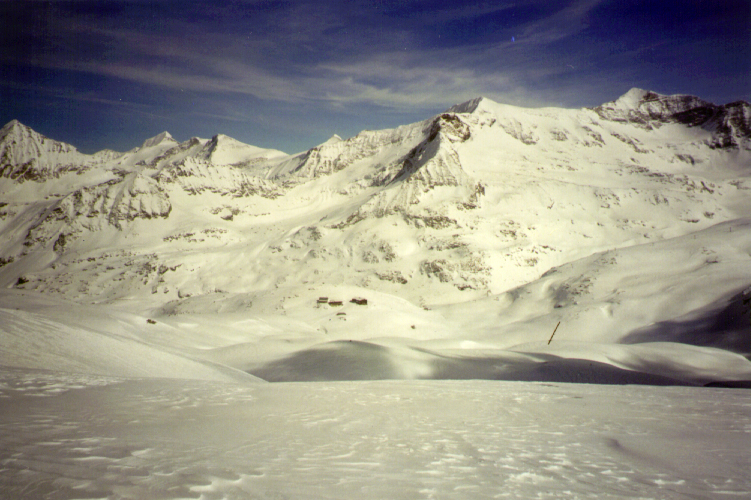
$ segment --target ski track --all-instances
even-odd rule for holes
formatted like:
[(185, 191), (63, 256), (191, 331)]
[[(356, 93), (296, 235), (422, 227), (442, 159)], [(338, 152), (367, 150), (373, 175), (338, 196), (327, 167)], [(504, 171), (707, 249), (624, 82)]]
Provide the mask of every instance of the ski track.
[(0, 378), (0, 497), (19, 499), (178, 499), (389, 498), (393, 499), (472, 498), (746, 498), (751, 490), (751, 392), (740, 390), (674, 387), (616, 386), (480, 381), (397, 381), (318, 383), (243, 384), (163, 379), (129, 379), (3, 369)]

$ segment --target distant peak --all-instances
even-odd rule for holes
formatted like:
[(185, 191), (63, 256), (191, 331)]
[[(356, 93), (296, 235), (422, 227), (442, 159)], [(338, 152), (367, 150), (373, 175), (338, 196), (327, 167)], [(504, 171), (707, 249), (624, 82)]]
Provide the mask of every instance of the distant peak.
[(23, 126), (17, 119), (13, 119), (4, 126), (3, 125), (3, 129), (8, 129), (13, 128), (17, 126)]
[(489, 100), (485, 97), (480, 96), (460, 104), (455, 105), (449, 108), (446, 112), (461, 113), (472, 113), (476, 111), (485, 102)]
[(263, 158), (269, 158), (281, 156), (286, 156), (286, 154), (272, 149), (267, 149), (247, 144), (224, 134), (216, 134), (209, 140), (205, 144), (198, 156), (209, 161), (215, 165), (234, 165)]
[[(0, 129), (0, 140), (6, 140), (11, 139), (15, 141), (25, 141), (30, 140), (42, 142), (49, 139), (15, 119), (9, 122)], [(74, 147), (66, 144), (66, 147), (75, 149)], [(55, 143), (59, 141), (51, 141)]]
[(650, 94), (654, 94), (655, 93), (646, 90), (634, 87), (632, 88), (613, 102), (617, 107), (626, 108), (634, 108), (641, 102)]
[(326, 141), (322, 144), (334, 144), (342, 141), (343, 140), (338, 134), (334, 134)]
[(255, 146), (249, 145), (238, 140), (225, 134), (220, 133), (213, 136), (209, 141), (209, 143), (219, 147), (220, 143), (223, 147), (248, 147), (255, 148)]
[(9, 122), (4, 126), (0, 129), (0, 133), (4, 138), (9, 133), (15, 130), (23, 130), (29, 128), (22, 124), (17, 120), (15, 119)]
[(171, 135), (169, 132), (165, 131), (147, 140), (143, 143), (142, 148), (152, 147), (164, 142), (171, 142), (176, 144), (177, 142)]
[[(729, 118), (733, 113), (728, 106), (719, 106), (695, 96), (685, 94), (663, 95), (655, 92), (634, 88), (614, 101), (605, 103), (592, 109), (602, 118), (607, 120), (631, 123), (649, 130), (653, 127), (649, 122), (676, 122), (692, 127), (703, 125), (711, 121), (711, 128), (718, 128), (718, 121), (729, 120), (743, 130), (748, 130), (747, 120)], [(726, 133), (721, 140), (730, 145), (734, 139)]]
[(228, 148), (252, 148), (256, 149), (256, 147), (251, 145), (246, 144), (236, 139), (225, 134), (215, 134), (208, 142), (209, 147), (214, 148), (221, 147)]
[(611, 109), (630, 110), (634, 110), (646, 105), (654, 106), (653, 105), (673, 107), (677, 104), (687, 108), (709, 104), (701, 99), (692, 95), (682, 94), (666, 95), (638, 88), (633, 88), (614, 101), (603, 104), (602, 106)]

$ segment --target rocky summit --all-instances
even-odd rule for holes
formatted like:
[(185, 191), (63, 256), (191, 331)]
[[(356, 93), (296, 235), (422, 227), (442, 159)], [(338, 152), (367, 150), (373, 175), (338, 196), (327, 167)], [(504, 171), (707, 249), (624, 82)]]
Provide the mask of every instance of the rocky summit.
[[(13, 121), (0, 130), (0, 284), (12, 300), (64, 301), (95, 315), (119, 311), (136, 324), (146, 319), (173, 328), (188, 322), (206, 332), (219, 322), (238, 335), (191, 356), (274, 380), (303, 379), (326, 375), (309, 366), (322, 366), (337, 357), (409, 360), (421, 368), (368, 372), (375, 378), (460, 377), (499, 378), (499, 367), (452, 356), (493, 352), (539, 354), (544, 347), (563, 359), (586, 359), (694, 383), (751, 378), (748, 300), (751, 290), (751, 108), (746, 102), (716, 105), (692, 96), (668, 96), (634, 88), (619, 98), (591, 109), (521, 108), (478, 97), (418, 123), (330, 140), (297, 156), (249, 145), (223, 135), (179, 142), (166, 131), (128, 152), (103, 151), (89, 156)], [(728, 370), (699, 373), (691, 360), (706, 355)], [(144, 334), (141, 327), (128, 334), (148, 343), (175, 345)], [(289, 359), (303, 360), (303, 371)]]

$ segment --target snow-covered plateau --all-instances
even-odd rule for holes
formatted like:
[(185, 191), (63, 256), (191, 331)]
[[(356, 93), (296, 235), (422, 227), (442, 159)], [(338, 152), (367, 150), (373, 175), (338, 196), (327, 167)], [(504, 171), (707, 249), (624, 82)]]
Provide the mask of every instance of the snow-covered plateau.
[(619, 99), (591, 109), (525, 109), (478, 98), (417, 123), (330, 140), (296, 155), (248, 145), (224, 135), (178, 142), (167, 131), (124, 153), (107, 150), (89, 156), (12, 120), (0, 130), (0, 497), (21, 499), (304, 498), (718, 498), (751, 496), (751, 397), (751, 315), (751, 105), (743, 101), (718, 106), (692, 96), (668, 96), (634, 88)]

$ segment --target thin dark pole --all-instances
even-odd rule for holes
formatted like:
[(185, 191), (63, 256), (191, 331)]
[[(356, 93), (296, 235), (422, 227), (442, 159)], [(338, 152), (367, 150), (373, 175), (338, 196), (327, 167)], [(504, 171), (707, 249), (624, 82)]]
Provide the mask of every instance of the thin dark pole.
[(548, 346), (550, 344), (561, 322), (562, 321), (559, 321), (554, 330), (553, 333), (550, 338), (548, 342)]

